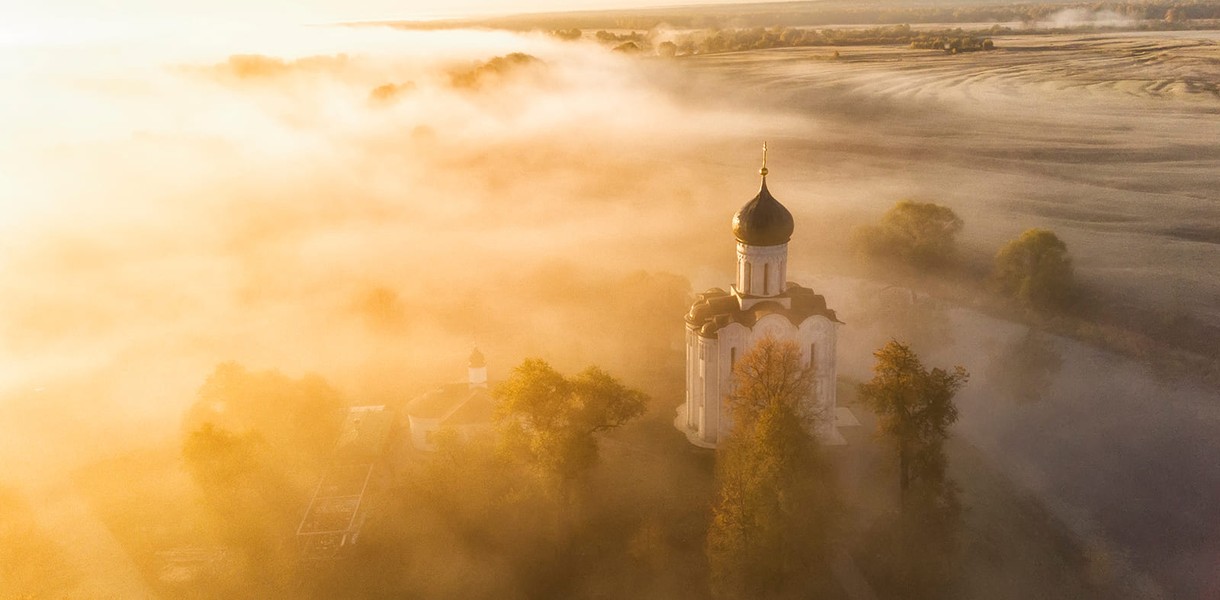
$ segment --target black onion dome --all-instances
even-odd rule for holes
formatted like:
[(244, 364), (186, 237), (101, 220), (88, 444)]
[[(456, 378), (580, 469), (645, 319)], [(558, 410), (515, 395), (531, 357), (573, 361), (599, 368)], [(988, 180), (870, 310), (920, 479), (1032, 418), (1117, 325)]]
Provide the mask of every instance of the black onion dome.
[(738, 241), (747, 245), (764, 246), (772, 246), (784, 244), (789, 241), (794, 230), (794, 222), (791, 213), (769, 193), (764, 176), (761, 188), (758, 195), (740, 209), (733, 217), (733, 233)]

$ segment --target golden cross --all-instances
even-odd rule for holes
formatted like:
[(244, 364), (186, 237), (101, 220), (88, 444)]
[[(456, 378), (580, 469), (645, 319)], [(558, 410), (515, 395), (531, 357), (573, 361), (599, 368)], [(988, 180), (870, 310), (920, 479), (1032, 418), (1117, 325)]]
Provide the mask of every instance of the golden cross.
[(766, 166), (767, 160), (767, 144), (764, 140), (763, 147), (762, 167), (760, 170), (760, 174), (764, 177), (768, 174), (768, 170)]

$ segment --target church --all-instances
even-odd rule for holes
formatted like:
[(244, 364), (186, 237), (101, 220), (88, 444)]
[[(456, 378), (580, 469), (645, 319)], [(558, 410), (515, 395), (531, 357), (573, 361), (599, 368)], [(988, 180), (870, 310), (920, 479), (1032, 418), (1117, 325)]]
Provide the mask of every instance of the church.
[(733, 383), (732, 371), (737, 359), (753, 348), (758, 341), (770, 335), (778, 340), (793, 340), (800, 347), (805, 365), (814, 367), (815, 381), (811, 395), (803, 403), (809, 414), (814, 415), (813, 432), (824, 444), (845, 443), (836, 426), (836, 329), (841, 323), (822, 297), (809, 288), (787, 281), (788, 243), (795, 229), (792, 214), (770, 194), (767, 186), (766, 149), (764, 145), (761, 187), (757, 195), (736, 213), (731, 224), (737, 251), (736, 281), (728, 291), (716, 287), (697, 295), (686, 317), (686, 396), (675, 423), (697, 446), (714, 447), (731, 431), (732, 419), (728, 397)]
[(445, 427), (457, 434), (458, 438), (465, 441), (478, 434), (491, 431), (495, 402), (489, 385), (485, 358), (478, 348), (474, 348), (469, 358), (466, 380), (443, 385), (412, 400), (406, 408), (413, 446), (418, 450), (432, 452), (437, 450), (435, 435)]

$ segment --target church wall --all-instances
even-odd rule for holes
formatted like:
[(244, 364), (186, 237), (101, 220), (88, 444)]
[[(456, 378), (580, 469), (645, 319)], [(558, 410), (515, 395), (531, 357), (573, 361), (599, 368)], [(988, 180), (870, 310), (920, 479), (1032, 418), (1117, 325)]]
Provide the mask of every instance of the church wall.
[(697, 387), (700, 391), (696, 408), (696, 427), (703, 442), (716, 443), (715, 433), (723, 414), (722, 403), (717, 400), (720, 396), (719, 367), (717, 352), (720, 346), (716, 338), (706, 338), (699, 336), (697, 346), (700, 352), (697, 364), (700, 371), (696, 373), (698, 383)]
[(816, 381), (814, 395), (807, 406), (810, 411), (825, 414), (826, 420), (816, 429), (821, 436), (828, 427), (833, 427), (833, 416), (836, 403), (835, 382), (836, 378), (835, 363), (836, 324), (821, 315), (808, 318), (797, 327), (784, 316), (773, 314), (762, 317), (751, 329), (737, 323), (733, 323), (719, 330), (717, 338), (702, 340), (705, 350), (704, 379), (698, 382), (699, 401), (705, 403), (706, 421), (701, 429), (696, 422), (691, 424), (691, 429), (699, 431), (700, 437), (705, 442), (716, 443), (730, 432), (732, 423), (727, 396), (731, 391), (733, 383), (732, 374), (734, 351), (738, 359), (768, 335), (780, 340), (793, 340), (801, 350), (804, 364), (809, 364), (811, 344), (816, 353)]
[(470, 440), (480, 436), (489, 435), (494, 432), (494, 426), (490, 423), (472, 423), (470, 424), (464, 424), (457, 427), (457, 432), (460, 438), (464, 442), (469, 442)]
[(696, 431), (698, 427), (698, 406), (702, 399), (702, 390), (698, 385), (698, 367), (697, 363), (698, 357), (698, 337), (696, 333), (688, 328), (686, 332), (686, 403), (684, 409), (684, 417), (687, 428)]
[(430, 451), (436, 451), (435, 445), (431, 438), (440, 427), (441, 419), (437, 418), (423, 418), (408, 415), (408, 420), (412, 443), (415, 448), (419, 450)]
[(829, 439), (834, 426), (835, 411), (837, 406), (837, 373), (836, 364), (837, 324), (818, 314), (801, 323), (799, 336), (802, 347), (802, 354), (806, 361), (810, 360), (809, 353), (812, 345), (816, 352), (815, 361), (813, 365), (816, 379), (814, 397), (809, 409), (811, 413), (819, 417), (814, 430), (825, 439)]
[(715, 396), (708, 396), (716, 399), (716, 404), (720, 406), (714, 426), (710, 427), (704, 439), (710, 441), (720, 441), (733, 426), (732, 417), (727, 397), (732, 389), (733, 379), (733, 350), (737, 349), (737, 356), (741, 357), (745, 338), (749, 334), (749, 330), (737, 323), (731, 323), (721, 328), (719, 333), (719, 342), (716, 349), (716, 387), (714, 391)]

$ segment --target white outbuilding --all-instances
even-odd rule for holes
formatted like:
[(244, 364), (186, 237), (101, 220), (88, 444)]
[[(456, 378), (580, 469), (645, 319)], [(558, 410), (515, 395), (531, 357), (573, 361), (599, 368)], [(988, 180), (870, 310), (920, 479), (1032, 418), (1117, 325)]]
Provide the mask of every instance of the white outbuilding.
[(732, 372), (736, 361), (765, 337), (796, 341), (806, 365), (812, 365), (816, 379), (811, 395), (802, 403), (811, 419), (813, 432), (824, 444), (844, 443), (836, 427), (836, 330), (840, 323), (822, 295), (787, 280), (788, 244), (795, 227), (791, 213), (771, 195), (766, 184), (765, 148), (761, 188), (757, 195), (733, 216), (732, 230), (737, 242), (737, 277), (729, 292), (717, 287), (697, 295), (686, 317), (686, 396), (675, 423), (696, 446), (714, 447), (730, 433), (732, 418), (728, 398), (733, 382)]

